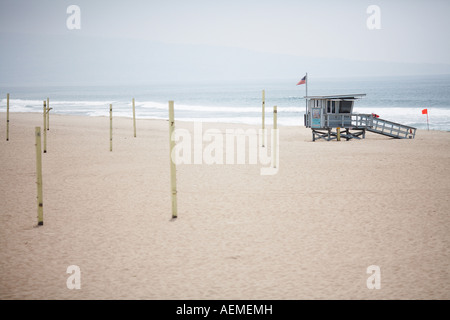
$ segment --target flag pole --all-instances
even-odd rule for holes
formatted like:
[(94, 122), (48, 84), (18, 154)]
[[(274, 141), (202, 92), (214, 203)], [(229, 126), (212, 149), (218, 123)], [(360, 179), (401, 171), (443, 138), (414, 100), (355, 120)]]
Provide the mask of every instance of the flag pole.
[(429, 122), (428, 113), (428, 109), (427, 111), (427, 129), (429, 132)]
[[(306, 91), (306, 97), (308, 96), (308, 73), (306, 73), (306, 82), (305, 80), (306, 87), (305, 85)], [(305, 102), (306, 108), (305, 113), (307, 113), (307, 97), (306, 99), (305, 97)]]

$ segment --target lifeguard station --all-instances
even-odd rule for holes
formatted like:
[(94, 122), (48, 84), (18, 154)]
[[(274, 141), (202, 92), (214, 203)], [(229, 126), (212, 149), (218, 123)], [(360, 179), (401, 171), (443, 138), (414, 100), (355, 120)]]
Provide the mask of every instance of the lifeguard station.
[(312, 135), (313, 141), (320, 139), (329, 141), (340, 137), (349, 140), (354, 138), (358, 139), (365, 138), (366, 130), (372, 132), (394, 138), (415, 138), (416, 128), (381, 119), (377, 116), (373, 114), (361, 114), (353, 113), (354, 102), (367, 95), (365, 94), (348, 94), (346, 95), (312, 96), (304, 96), (307, 100), (307, 106), (304, 118), (305, 126), (312, 129)]

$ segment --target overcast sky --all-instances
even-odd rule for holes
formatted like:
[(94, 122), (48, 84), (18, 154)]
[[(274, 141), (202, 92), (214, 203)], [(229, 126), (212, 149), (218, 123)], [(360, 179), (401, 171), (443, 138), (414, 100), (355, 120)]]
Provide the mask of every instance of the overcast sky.
[[(244, 48), (266, 52), (290, 54), (300, 56), (343, 58), (360, 60), (429, 63), (450, 63), (450, 18), (450, 0), (392, 0), (388, 1), (374, 0), (323, 0), (313, 1), (291, 0), (228, 0), (224, 1), (186, 0), (141, 1), (137, 0), (120, 1), (48, 0), (1, 0), (0, 5), (0, 32), (15, 33), (52, 34), (77, 33), (81, 35), (134, 38), (158, 41), (166, 43), (201, 44)], [(71, 30), (66, 29), (67, 7), (73, 3), (81, 8), (81, 30)], [(366, 13), (367, 6), (377, 4), (381, 10), (381, 30), (369, 30), (365, 24), (370, 15)]]
[[(0, 84), (53, 83), (144, 83), (150, 81), (208, 81), (212, 79), (226, 80), (295, 79), (307, 72), (314, 77), (329, 77), (419, 75), (450, 74), (450, 18), (450, 0), (318, 0), (314, 1), (292, 0), (119, 0), (0, 0)], [(66, 11), (71, 4), (80, 7), (80, 30), (69, 30), (66, 23), (71, 14)], [(370, 5), (379, 6), (381, 29), (369, 30), (366, 23), (373, 13), (366, 13)]]

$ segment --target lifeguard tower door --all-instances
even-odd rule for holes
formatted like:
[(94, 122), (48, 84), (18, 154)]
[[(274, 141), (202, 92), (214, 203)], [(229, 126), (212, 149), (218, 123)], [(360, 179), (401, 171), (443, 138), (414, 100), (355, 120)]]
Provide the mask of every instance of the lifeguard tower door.
[(310, 100), (311, 118), (311, 128), (314, 128), (319, 129), (324, 127), (324, 123), (323, 106), (323, 101), (318, 99), (312, 99)]

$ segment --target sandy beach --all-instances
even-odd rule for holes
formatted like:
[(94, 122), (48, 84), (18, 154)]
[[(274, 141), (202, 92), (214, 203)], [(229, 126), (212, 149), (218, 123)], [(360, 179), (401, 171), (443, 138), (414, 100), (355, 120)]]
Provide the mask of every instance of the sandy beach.
[[(37, 228), (35, 126), (42, 126), (42, 115), (37, 113), (10, 113), (10, 141), (6, 141), (4, 111), (0, 116), (0, 299), (396, 299), (450, 299), (450, 133), (418, 130), (414, 140), (396, 140), (370, 133), (365, 140), (312, 142), (311, 131), (303, 127), (280, 127), (279, 171), (274, 175), (260, 175), (261, 164), (195, 165), (177, 165), (178, 218), (171, 221), (168, 122), (163, 120), (137, 120), (137, 138), (133, 137), (132, 118), (114, 118), (113, 152), (109, 152), (109, 118), (51, 115), (47, 141), (47, 153), (43, 155), (44, 225)], [(80, 266), (82, 288), (69, 290), (66, 285), (69, 265)], [(367, 268), (372, 265), (380, 266), (381, 289), (367, 289)], [(246, 125), (203, 123), (205, 129), (259, 128)], [(176, 121), (176, 127), (193, 131), (193, 123)]]

